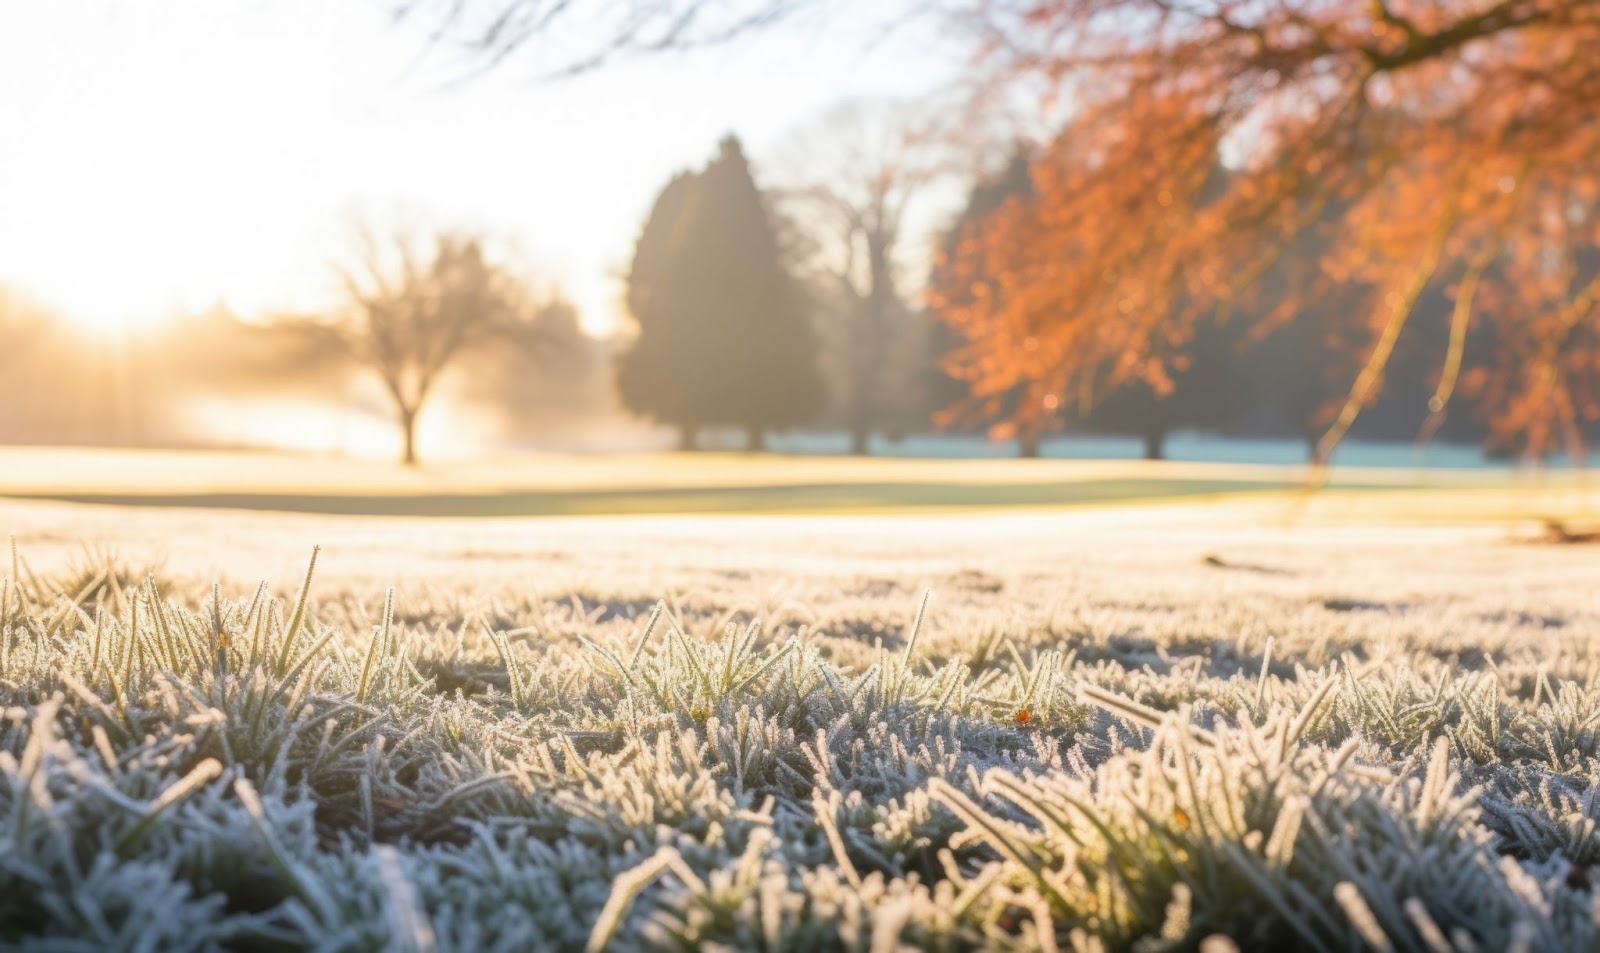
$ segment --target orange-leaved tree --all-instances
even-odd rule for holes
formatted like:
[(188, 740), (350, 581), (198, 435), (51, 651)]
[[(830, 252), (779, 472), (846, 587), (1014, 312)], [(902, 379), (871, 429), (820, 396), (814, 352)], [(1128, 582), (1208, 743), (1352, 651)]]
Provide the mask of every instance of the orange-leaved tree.
[[(1425, 291), (1442, 288), (1453, 310), (1430, 406), (1441, 415), (1460, 381), (1475, 389), (1499, 435), (1536, 454), (1562, 439), (1581, 450), (1583, 427), (1600, 412), (1600, 54), (1600, 0), (980, 0), (976, 4), (996, 65), (1044, 75), (1075, 103), (1075, 116), (1034, 162), (1032, 190), (965, 234), (950, 265), (958, 286), (943, 308), (966, 341), (952, 361), (980, 404), (1003, 405), (1024, 429), (1047, 425), (1070, 403), (1093, 399), (1133, 380), (1166, 389), (1202, 318), (1242, 309), (1270, 323), (1316, 303), (1317, 313), (1353, 323), (1327, 335), (1366, 343), (1347, 399), (1331, 411), (1317, 457), (1324, 462), (1360, 412), (1381, 391), (1386, 364)], [(1463, 368), (1467, 329), (1479, 320), (1493, 323), (1492, 357)], [(1289, 267), (1312, 248), (1317, 268)]]

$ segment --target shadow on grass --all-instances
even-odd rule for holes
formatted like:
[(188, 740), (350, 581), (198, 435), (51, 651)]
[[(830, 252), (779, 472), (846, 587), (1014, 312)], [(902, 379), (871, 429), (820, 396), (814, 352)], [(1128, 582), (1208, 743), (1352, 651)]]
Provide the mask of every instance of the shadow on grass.
[(10, 493), (9, 498), (133, 506), (221, 508), (347, 515), (473, 517), (622, 515), (722, 513), (753, 514), (811, 513), (832, 514), (971, 507), (983, 508), (1061, 506), (1203, 497), (1291, 489), (1293, 484), (1268, 481), (1151, 478), (988, 484), (880, 482), (673, 488), (639, 488), (402, 495), (395, 494), (238, 492), (153, 494)]

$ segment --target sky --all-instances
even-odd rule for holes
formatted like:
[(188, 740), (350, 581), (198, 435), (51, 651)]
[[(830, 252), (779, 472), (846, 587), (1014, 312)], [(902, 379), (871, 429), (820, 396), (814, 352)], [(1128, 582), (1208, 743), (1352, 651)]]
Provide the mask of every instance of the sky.
[(458, 52), (428, 44), (423, 24), (393, 24), (388, 0), (9, 0), (0, 3), (0, 282), (17, 285), (76, 319), (109, 330), (223, 302), (245, 317), (328, 306), (338, 295), (332, 263), (352, 253), (351, 216), (388, 220), (399, 214), (438, 226), (481, 229), (517, 248), (518, 258), (565, 290), (597, 333), (616, 326), (620, 273), (653, 197), (674, 171), (708, 161), (724, 133), (737, 133), (759, 165), (793, 128), (843, 100), (918, 96), (952, 80), (961, 63), (928, 26), (888, 31), (858, 3), (724, 47), (614, 64), (572, 80), (538, 81), (538, 62), (514, 59), (495, 73), (464, 83)]

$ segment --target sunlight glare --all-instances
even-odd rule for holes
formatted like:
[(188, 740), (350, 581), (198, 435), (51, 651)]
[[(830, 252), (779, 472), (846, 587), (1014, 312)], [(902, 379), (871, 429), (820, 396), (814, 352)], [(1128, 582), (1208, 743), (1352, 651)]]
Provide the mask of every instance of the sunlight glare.
[[(226, 446), (259, 447), (378, 460), (393, 460), (400, 452), (401, 440), (393, 421), (362, 408), (332, 406), (326, 403), (263, 399), (256, 401), (205, 401), (186, 408), (187, 425), (194, 437)], [(428, 459), (464, 457), (481, 450), (491, 436), (483, 421), (451, 402), (443, 400), (429, 406), (419, 420), (418, 445)]]
[(154, 272), (141, 266), (149, 264), (131, 256), (93, 263), (74, 262), (58, 276), (44, 267), (28, 275), (25, 287), (39, 300), (57, 311), (73, 324), (97, 332), (112, 333), (154, 326), (197, 304), (187, 300), (181, 292), (151, 279)]

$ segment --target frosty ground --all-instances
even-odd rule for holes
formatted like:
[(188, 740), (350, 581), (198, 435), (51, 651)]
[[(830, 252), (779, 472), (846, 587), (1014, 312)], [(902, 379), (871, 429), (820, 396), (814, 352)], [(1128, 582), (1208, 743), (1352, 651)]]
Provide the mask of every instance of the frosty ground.
[[(1289, 512), (1282, 499), (994, 512), (922, 510), (895, 515), (417, 519), (0, 501), (0, 524), (17, 537), (19, 578), (1, 592), (0, 946), (45, 949), (1053, 949), (1580, 949), (1600, 944), (1589, 866), (1600, 861), (1599, 547), (1535, 545), (1534, 526), (1429, 503), (1437, 494)], [(304, 605), (300, 580), (313, 544), (323, 546)]]

